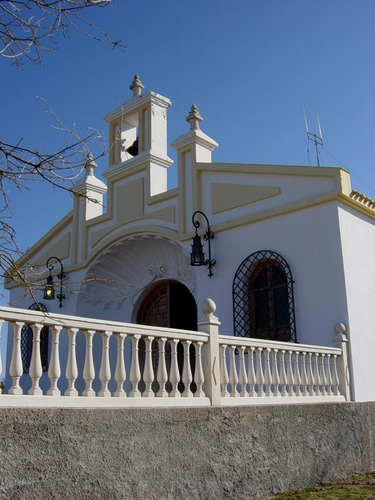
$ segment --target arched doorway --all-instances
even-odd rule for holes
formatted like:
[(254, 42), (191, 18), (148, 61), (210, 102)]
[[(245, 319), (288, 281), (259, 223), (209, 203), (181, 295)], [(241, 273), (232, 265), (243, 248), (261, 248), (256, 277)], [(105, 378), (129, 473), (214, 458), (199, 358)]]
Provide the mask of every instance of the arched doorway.
[[(178, 282), (172, 281), (168, 281), (159, 284), (152, 288), (142, 301), (137, 314), (137, 323), (152, 326), (183, 329), (197, 331), (197, 308), (195, 300), (187, 287)], [(159, 354), (157, 341), (154, 340), (152, 346), (152, 358), (154, 373), (157, 374)], [(139, 345), (139, 357), (141, 373), (143, 372), (145, 360), (145, 345), (142, 339)], [(181, 376), (183, 368), (183, 346), (179, 342), (177, 349), (179, 370)], [(194, 374), (195, 366), (195, 349), (193, 345), (190, 346), (190, 359), (192, 374)], [(169, 343), (167, 343), (165, 352), (166, 356), (167, 371), (169, 373), (171, 361), (171, 353)], [(152, 390), (156, 393), (158, 389), (158, 384), (155, 380), (152, 386)], [(181, 381), (178, 388), (181, 392), (185, 389)], [(194, 382), (191, 385), (192, 392), (195, 392), (196, 386)], [(143, 389), (143, 380), (140, 384), (141, 393)], [(169, 383), (167, 383), (167, 390), (169, 390)]]
[(170, 281), (168, 282), (163, 282), (153, 288), (146, 296), (143, 300), (138, 311), (137, 318), (137, 323), (146, 325), (164, 327), (184, 329), (197, 331), (197, 306), (194, 298), (186, 286), (178, 282)]

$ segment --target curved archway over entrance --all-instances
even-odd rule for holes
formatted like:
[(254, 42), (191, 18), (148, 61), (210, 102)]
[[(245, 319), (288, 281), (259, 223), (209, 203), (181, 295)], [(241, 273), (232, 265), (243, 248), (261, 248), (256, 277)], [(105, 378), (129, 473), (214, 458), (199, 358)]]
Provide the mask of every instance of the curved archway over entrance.
[(160, 283), (152, 288), (143, 300), (139, 308), (137, 316), (137, 323), (153, 326), (165, 327), (192, 330), (197, 330), (197, 308), (195, 300), (193, 296), (185, 285), (175, 281), (168, 281)]

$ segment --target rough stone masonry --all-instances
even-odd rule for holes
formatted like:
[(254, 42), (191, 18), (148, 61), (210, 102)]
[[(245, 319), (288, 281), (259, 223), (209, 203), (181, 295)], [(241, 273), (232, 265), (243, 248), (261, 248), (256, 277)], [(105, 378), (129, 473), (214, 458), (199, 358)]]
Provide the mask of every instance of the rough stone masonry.
[(375, 403), (327, 403), (329, 404), (204, 408), (132, 409), (0, 409), (0, 453), (1, 459), (0, 498), (13, 499), (154, 499), (250, 499), (375, 469)]

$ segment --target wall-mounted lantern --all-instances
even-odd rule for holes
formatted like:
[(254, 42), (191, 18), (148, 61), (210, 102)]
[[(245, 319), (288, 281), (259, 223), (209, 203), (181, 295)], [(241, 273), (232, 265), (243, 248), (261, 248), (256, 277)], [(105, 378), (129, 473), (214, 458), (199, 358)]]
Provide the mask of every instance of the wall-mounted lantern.
[[(63, 265), (60, 259), (56, 257), (50, 257), (47, 261), (46, 266), (49, 271), (49, 275), (47, 278), (46, 283), (44, 289), (44, 300), (54, 300), (55, 298), (55, 286), (52, 275), (52, 271), (54, 268), (54, 263), (60, 263), (60, 273), (56, 276), (59, 281), (59, 292), (56, 297), (59, 301), (59, 307), (62, 308), (62, 302), (65, 296), (62, 292), (63, 288), (63, 281), (66, 277), (64, 270)], [(52, 263), (50, 261), (56, 261)]]
[[(213, 276), (212, 267), (216, 264), (215, 260), (211, 258), (211, 245), (210, 241), (214, 238), (214, 234), (211, 231), (208, 219), (204, 213), (200, 211), (195, 211), (192, 217), (192, 221), (195, 228), (195, 235), (193, 238), (192, 250), (190, 254), (190, 265), (195, 266), (208, 266), (208, 276), (211, 277)], [(205, 259), (205, 254), (203, 250), (202, 238), (198, 234), (198, 229), (201, 224), (196, 218), (197, 213), (201, 215), (206, 219), (207, 225), (207, 232), (203, 235), (203, 239), (208, 242), (208, 259)]]

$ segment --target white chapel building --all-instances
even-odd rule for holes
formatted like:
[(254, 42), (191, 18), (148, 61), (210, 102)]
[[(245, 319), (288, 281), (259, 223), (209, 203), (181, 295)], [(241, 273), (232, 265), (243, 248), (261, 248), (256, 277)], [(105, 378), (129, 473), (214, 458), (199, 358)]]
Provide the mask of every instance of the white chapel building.
[[(172, 141), (171, 146), (177, 151), (178, 187), (167, 190), (167, 171), (172, 162), (167, 153), (167, 113), (171, 101), (155, 92), (147, 92), (136, 75), (130, 87), (132, 94), (130, 99), (105, 116), (109, 129), (109, 167), (104, 173), (105, 183), (95, 176), (95, 162), (88, 156), (85, 176), (73, 186), (76, 193), (72, 210), (26, 253), (28, 261), (45, 269), (47, 260), (54, 256), (64, 264), (64, 300), (46, 300), (42, 288), (32, 297), (23, 297), (24, 290), (9, 284), (10, 302), (24, 308), (43, 308), (51, 312), (132, 323), (196, 330), (202, 302), (209, 296), (216, 304), (222, 334), (326, 346), (334, 346), (335, 324), (344, 323), (348, 338), (352, 399), (359, 401), (375, 400), (375, 202), (351, 188), (350, 173), (340, 168), (273, 165), (218, 163), (212, 161), (212, 151), (219, 145), (200, 129), (202, 119), (196, 106), (192, 106), (187, 118), (186, 133)], [(77, 343), (78, 362), (83, 362), (85, 345)], [(12, 347), (11, 337), (8, 343), (7, 370), (8, 374)], [(55, 280), (60, 264), (52, 260), (55, 264), (52, 274)], [(27, 344), (25, 339), (23, 360), (27, 365)]]

